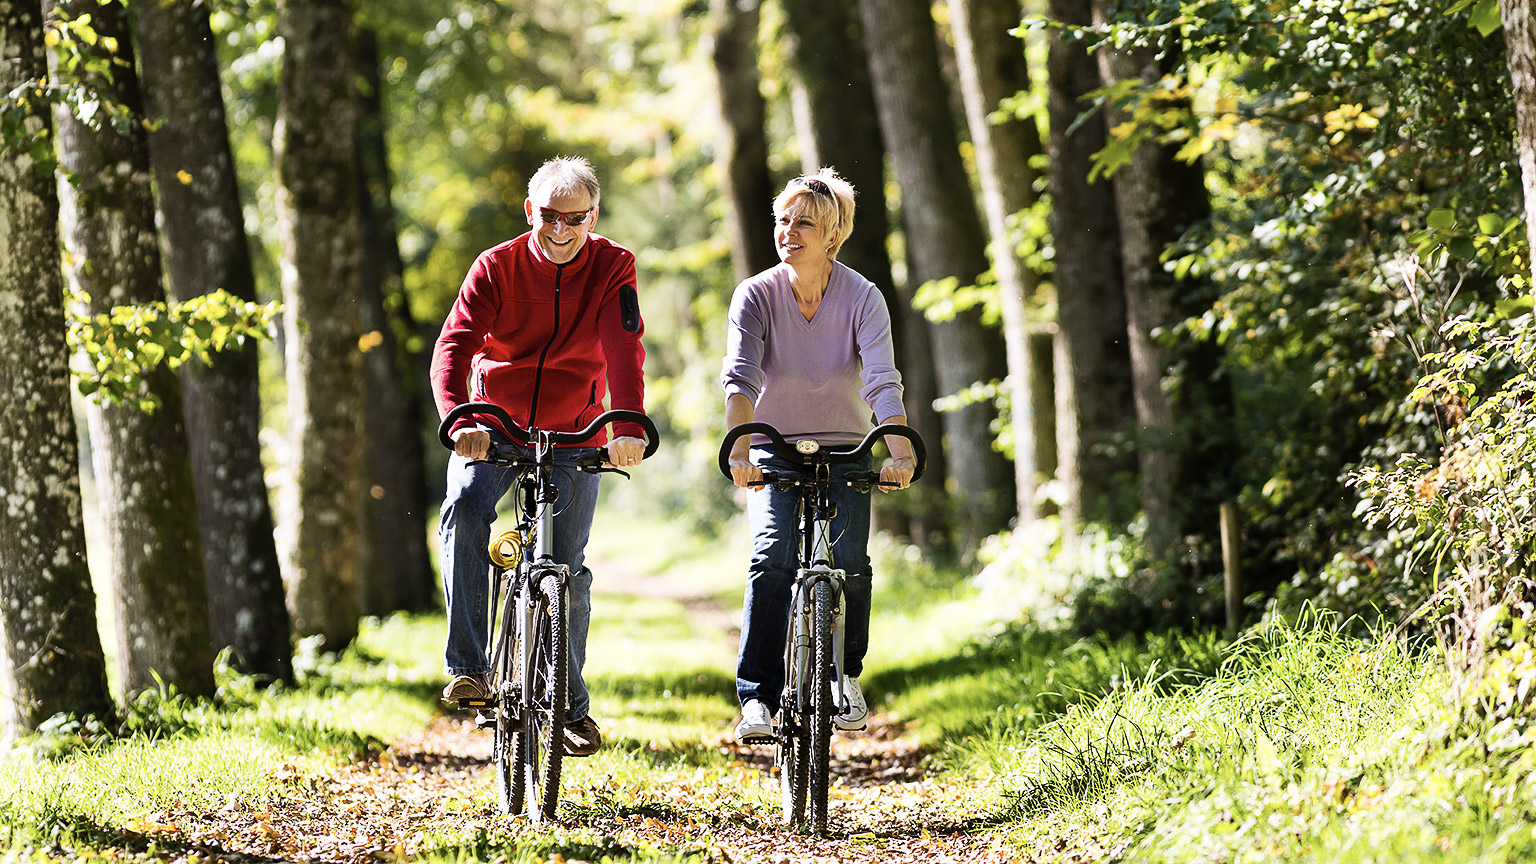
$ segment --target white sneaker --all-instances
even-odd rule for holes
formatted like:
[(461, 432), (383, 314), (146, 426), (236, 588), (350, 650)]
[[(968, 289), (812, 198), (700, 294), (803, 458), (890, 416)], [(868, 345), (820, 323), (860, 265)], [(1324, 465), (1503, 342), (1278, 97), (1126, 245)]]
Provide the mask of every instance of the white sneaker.
[(773, 722), (771, 714), (764, 703), (757, 699), (750, 699), (742, 707), (742, 719), (736, 729), (736, 739), (743, 743), (758, 743), (771, 740), (773, 736)]
[(868, 707), (857, 678), (844, 675), (842, 679), (843, 692), (848, 702), (848, 710), (834, 718), (834, 724), (838, 729), (846, 731), (858, 731), (867, 728)]

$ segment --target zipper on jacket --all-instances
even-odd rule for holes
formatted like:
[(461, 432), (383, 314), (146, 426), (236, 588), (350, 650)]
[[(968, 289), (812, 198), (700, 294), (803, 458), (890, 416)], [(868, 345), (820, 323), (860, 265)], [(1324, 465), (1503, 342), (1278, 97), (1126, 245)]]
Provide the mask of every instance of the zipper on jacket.
[(563, 273), (564, 264), (558, 264), (554, 293), (554, 327), (550, 337), (541, 352), (536, 371), (529, 418), (529, 427), (535, 427), (541, 386), (542, 374), (548, 352), (557, 337), (560, 324), (560, 290)]

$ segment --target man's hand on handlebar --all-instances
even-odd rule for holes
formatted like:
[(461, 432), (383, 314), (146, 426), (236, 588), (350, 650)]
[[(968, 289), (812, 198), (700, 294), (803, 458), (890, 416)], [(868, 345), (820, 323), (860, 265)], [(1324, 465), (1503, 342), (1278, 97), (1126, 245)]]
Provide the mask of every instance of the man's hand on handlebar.
[(491, 441), (489, 433), (485, 430), (471, 428), (461, 430), (454, 434), (454, 450), (455, 454), (473, 461), (483, 460), (488, 454)]
[(610, 466), (620, 468), (637, 466), (642, 461), (646, 444), (643, 438), (625, 436), (612, 439), (606, 446), (608, 455), (606, 463)]

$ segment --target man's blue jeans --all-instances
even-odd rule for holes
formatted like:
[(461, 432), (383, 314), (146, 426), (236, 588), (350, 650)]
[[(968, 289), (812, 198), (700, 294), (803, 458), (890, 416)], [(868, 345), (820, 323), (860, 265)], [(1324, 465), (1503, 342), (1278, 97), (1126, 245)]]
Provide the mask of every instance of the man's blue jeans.
[[(799, 496), (791, 492), (778, 492), (770, 487), (747, 493), (749, 527), (754, 538), (744, 599), (743, 620), (737, 666), (737, 692), (740, 703), (759, 698), (774, 714), (779, 710), (784, 682), (784, 651), (793, 583), (798, 567), (798, 540)], [(867, 550), (870, 531), (870, 493), (857, 492), (841, 484), (830, 491), (837, 511), (831, 525), (834, 567), (846, 571), (845, 603), (844, 674), (858, 677), (867, 650), (871, 601), (871, 568)], [(768, 448), (753, 448), (752, 460), (766, 472), (790, 472), (799, 466), (774, 455)], [(858, 462), (832, 467), (833, 478), (871, 469), (872, 456)]]
[[(439, 526), (440, 554), (447, 610), (446, 673), (456, 676), (488, 673), (487, 624), (489, 543), (498, 502), (514, 484), (518, 470), (469, 461), (454, 454), (447, 469), (447, 489)], [(555, 521), (554, 552), (556, 561), (569, 567), (573, 575), (569, 584), (570, 659), (568, 720), (578, 720), (588, 715), (591, 701), (582, 676), (590, 618), (592, 573), (583, 565), (599, 488), (599, 477), (574, 469), (571, 458), (557, 450), (555, 478), (558, 493)], [(505, 442), (494, 432), (493, 439)]]

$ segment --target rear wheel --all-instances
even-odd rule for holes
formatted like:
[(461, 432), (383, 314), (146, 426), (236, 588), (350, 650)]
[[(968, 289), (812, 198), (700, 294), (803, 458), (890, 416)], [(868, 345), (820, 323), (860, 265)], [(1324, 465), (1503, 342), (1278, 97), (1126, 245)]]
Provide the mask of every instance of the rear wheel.
[(565, 584), (554, 572), (543, 575), (535, 596), (529, 644), (532, 652), (530, 678), (524, 691), (523, 766), (527, 789), (527, 813), (534, 822), (553, 819), (558, 803), (563, 751), (568, 669), (568, 641)]

